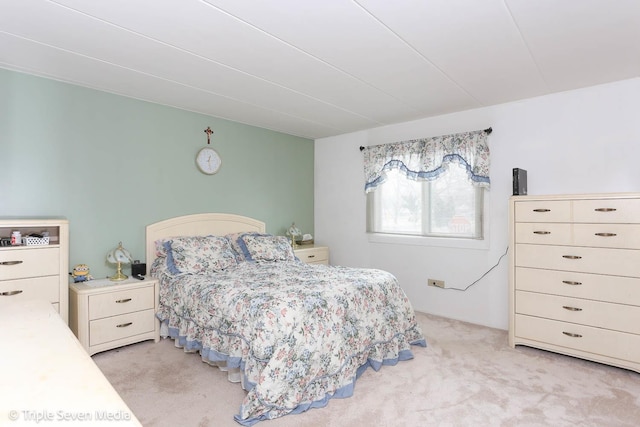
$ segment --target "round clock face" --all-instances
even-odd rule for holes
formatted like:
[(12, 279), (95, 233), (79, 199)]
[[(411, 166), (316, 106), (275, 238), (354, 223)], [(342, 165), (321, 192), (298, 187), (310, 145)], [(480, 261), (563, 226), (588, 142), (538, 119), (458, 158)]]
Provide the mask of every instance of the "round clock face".
[(201, 172), (211, 175), (216, 173), (219, 169), (221, 165), (221, 160), (218, 154), (214, 149), (207, 147), (201, 149), (198, 153), (196, 157), (196, 163)]

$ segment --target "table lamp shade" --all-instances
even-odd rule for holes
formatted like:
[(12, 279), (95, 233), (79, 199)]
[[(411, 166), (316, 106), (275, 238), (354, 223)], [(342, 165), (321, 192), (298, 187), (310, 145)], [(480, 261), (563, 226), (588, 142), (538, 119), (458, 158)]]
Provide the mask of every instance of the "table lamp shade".
[(121, 241), (118, 246), (107, 254), (107, 262), (113, 264), (117, 264), (117, 273), (113, 276), (110, 277), (110, 280), (115, 281), (124, 280), (129, 277), (123, 274), (121, 268), (121, 264), (127, 264), (132, 262), (132, 258), (130, 253), (122, 245)]

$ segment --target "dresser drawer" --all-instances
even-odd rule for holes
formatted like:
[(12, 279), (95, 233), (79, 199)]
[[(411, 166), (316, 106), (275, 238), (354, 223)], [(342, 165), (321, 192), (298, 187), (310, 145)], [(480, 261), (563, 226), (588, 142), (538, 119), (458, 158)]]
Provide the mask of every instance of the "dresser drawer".
[(640, 249), (640, 224), (601, 224), (573, 224), (574, 245), (610, 248), (633, 249)]
[(604, 199), (602, 200), (575, 200), (573, 203), (573, 218), (574, 222), (587, 223), (640, 223), (640, 199), (622, 199), (608, 200)]
[(589, 300), (524, 291), (516, 291), (516, 313), (540, 317), (567, 322), (631, 333), (640, 334), (640, 307)]
[(634, 278), (552, 270), (547, 270), (534, 268), (516, 267), (515, 272), (515, 289), (520, 290), (596, 300), (608, 302), (640, 306), (640, 278)]
[(640, 249), (640, 224), (596, 224), (546, 223), (516, 223), (514, 232), (516, 243), (583, 246), (592, 247), (630, 249)]
[(307, 263), (316, 264), (328, 264), (329, 253), (328, 252), (328, 247), (317, 247), (313, 248), (303, 249), (300, 248), (295, 251), (295, 255), (302, 261)]
[(37, 248), (31, 249), (19, 248), (11, 250), (0, 250), (0, 280), (7, 280), (60, 274), (60, 251), (57, 246), (52, 248)]
[(144, 310), (153, 308), (155, 295), (153, 286), (148, 286), (140, 288), (92, 295), (89, 296), (89, 319), (91, 320)]
[(155, 317), (153, 309), (147, 310), (110, 317), (91, 321), (89, 327), (89, 345), (93, 346), (108, 342), (149, 332), (154, 331), (155, 325)]
[[(515, 317), (516, 337), (537, 341), (543, 348), (545, 344), (549, 344), (567, 349), (574, 349), (594, 354), (594, 356), (604, 356), (634, 362), (640, 361), (640, 335), (632, 334), (587, 326), (568, 323), (518, 314)], [(571, 336), (566, 334), (571, 334), (579, 336)]]
[(556, 246), (550, 245), (546, 246), (527, 244), (517, 244), (515, 250), (515, 265), (521, 267), (527, 267), (604, 274), (632, 277), (640, 277), (640, 250), (607, 249), (580, 247)]
[(572, 224), (564, 223), (516, 223), (514, 232), (515, 234), (515, 242), (520, 243), (544, 244), (557, 245), (568, 245), (572, 244), (573, 238), (573, 233)]
[(10, 300), (43, 299), (55, 303), (59, 302), (60, 281), (59, 276), (36, 277), (35, 278), (0, 281), (0, 298), (3, 300)]
[(519, 201), (515, 203), (515, 222), (569, 222), (571, 219), (571, 201), (565, 200), (560, 201)]

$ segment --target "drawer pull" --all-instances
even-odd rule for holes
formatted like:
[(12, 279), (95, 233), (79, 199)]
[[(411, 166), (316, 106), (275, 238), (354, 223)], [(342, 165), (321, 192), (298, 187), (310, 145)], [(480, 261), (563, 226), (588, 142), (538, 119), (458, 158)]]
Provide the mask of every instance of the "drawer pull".
[(16, 260), (12, 261), (6, 261), (0, 262), (0, 265), (17, 265), (23, 263), (23, 261), (21, 260)]
[(573, 307), (569, 306), (563, 306), (564, 309), (571, 311), (576, 311), (574, 312), (582, 311), (582, 308)]
[(582, 282), (571, 281), (563, 280), (562, 283), (570, 285), (582, 285)]
[(569, 255), (563, 255), (562, 257), (566, 259), (570, 259), (575, 260), (583, 258), (581, 257), (583, 256)]
[(533, 209), (533, 212), (539, 212), (543, 213), (545, 212), (549, 212), (552, 210), (544, 208), (543, 208), (539, 208), (537, 209)]
[(593, 209), (597, 212), (612, 212), (616, 211), (616, 208), (595, 208), (597, 209)]
[(132, 325), (134, 323), (132, 322), (127, 322), (129, 323), (125, 323), (116, 325), (116, 327), (121, 328), (127, 327)]
[(127, 299), (122, 299), (114, 301), (117, 303), (126, 303), (131, 301), (133, 299), (129, 298), (125, 298)]
[(532, 233), (542, 235), (547, 235), (552, 233), (548, 231), (547, 231), (535, 231)]
[(308, 255), (308, 258), (313, 258), (316, 256), (314, 255)]
[(596, 236), (607, 237), (613, 237), (617, 235), (616, 233), (609, 233), (603, 232), (605, 233), (595, 233)]
[(0, 293), (1, 296), (11, 296), (19, 294), (23, 292), (22, 290), (16, 290), (12, 291), (7, 291)]
[(570, 337), (576, 338), (580, 338), (583, 336), (580, 334), (572, 333), (563, 331), (562, 333)]

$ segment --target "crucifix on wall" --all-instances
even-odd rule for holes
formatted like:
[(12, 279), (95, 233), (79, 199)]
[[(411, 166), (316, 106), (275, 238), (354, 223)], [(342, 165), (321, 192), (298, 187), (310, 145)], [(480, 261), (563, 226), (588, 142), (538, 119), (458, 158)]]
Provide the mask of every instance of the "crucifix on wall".
[(210, 137), (212, 133), (215, 133), (209, 128), (211, 127), (207, 127), (204, 131), (207, 135), (207, 144), (210, 144)]

